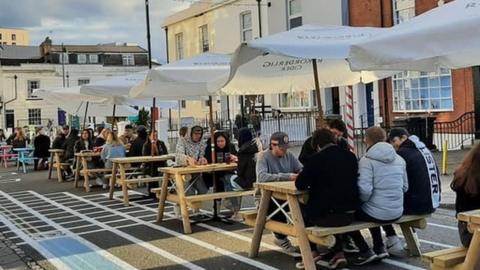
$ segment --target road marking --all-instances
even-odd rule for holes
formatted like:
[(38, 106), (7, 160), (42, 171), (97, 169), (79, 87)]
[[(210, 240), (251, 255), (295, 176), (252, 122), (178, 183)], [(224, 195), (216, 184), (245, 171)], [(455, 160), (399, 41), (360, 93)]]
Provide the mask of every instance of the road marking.
[[(83, 220), (89, 222), (105, 229), (106, 230), (126, 239), (133, 243), (143, 247), (167, 259), (182, 265), (190, 269), (194, 269), (199, 270), (203, 268), (176, 256), (170, 252), (166, 251), (135, 237), (121, 231), (113, 227), (104, 224), (97, 221), (96, 220), (76, 211), (77, 210), (70, 209), (34, 191), (28, 191), (32, 194), (57, 207), (67, 211), (73, 212), (77, 216)], [(68, 193), (63, 193), (68, 196), (82, 198)], [(80, 199), (85, 202), (90, 202), (85, 199)], [(103, 206), (99, 205), (97, 206), (104, 208)], [(107, 207), (106, 210), (110, 210)]]
[[(95, 253), (100, 257), (94, 257), (90, 256), (90, 259), (94, 258), (98, 259), (93, 263), (93, 268), (96, 263), (101, 263), (104, 265), (110, 262), (114, 265), (118, 266), (124, 269), (137, 269), (132, 266), (124, 261), (114, 256), (105, 250), (101, 249), (97, 246), (90, 242), (70, 232), (66, 229), (49, 219), (44, 216), (38, 212), (28, 207), (8, 194), (0, 190), (0, 194), (11, 201), (16, 203), (20, 206), (27, 209), (31, 214), (44, 222), (48, 224), (69, 238), (69, 242), (72, 243), (76, 242), (80, 245), (76, 247), (84, 246)], [(53, 247), (50, 245), (55, 245), (56, 242), (44, 242), (45, 240), (40, 241), (32, 241), (37, 247), (41, 247), (47, 250), (49, 255), (54, 255), (60, 250), (49, 250), (48, 247)], [(63, 265), (68, 265), (72, 266), (71, 262), (71, 258), (66, 257), (61, 259)], [(83, 261), (82, 255), (77, 255), (76, 262)], [(35, 240), (27, 236), (28, 239)], [(44, 232), (38, 232), (44, 235)], [(27, 242), (23, 237), (21, 238)], [(72, 257), (75, 254), (71, 254)], [(104, 258), (107, 261), (103, 261)], [(86, 262), (88, 263), (88, 259)]]
[(395, 266), (400, 267), (404, 269), (411, 270), (425, 270), (425, 268), (419, 267), (405, 263), (386, 258), (387, 259), (383, 259), (382, 262)]
[(155, 224), (149, 223), (137, 218), (128, 215), (115, 209), (110, 209), (95, 202), (92, 202), (70, 193), (65, 192), (65, 194), (72, 197), (97, 206), (102, 208), (108, 211), (114, 212), (123, 217), (144, 225), (151, 228), (156, 229), (170, 235), (174, 236), (178, 238), (192, 243), (202, 247), (213, 251), (229, 257), (239, 261), (253, 266), (262, 269), (269, 269), (271, 270), (278, 269), (268, 265), (251, 259), (240, 255), (230, 251), (223, 249), (211, 244), (197, 239), (187, 235), (182, 234), (164, 227)]
[(15, 178), (13, 179), (4, 179), (0, 180), (0, 184), (11, 183), (21, 182), (20, 181), (22, 180), (19, 178)]
[(428, 225), (441, 228), (448, 229), (456, 231), (458, 231), (458, 228), (456, 227), (450, 226), (439, 224), (431, 223), (427, 223)]

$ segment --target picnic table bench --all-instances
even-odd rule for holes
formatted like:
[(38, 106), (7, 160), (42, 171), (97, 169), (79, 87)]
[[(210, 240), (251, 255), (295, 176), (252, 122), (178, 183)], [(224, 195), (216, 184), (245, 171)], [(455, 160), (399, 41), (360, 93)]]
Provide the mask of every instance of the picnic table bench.
[[(388, 225), (368, 222), (355, 222), (350, 225), (341, 227), (306, 227), (303, 218), (300, 207), (300, 202), (305, 203), (307, 192), (297, 190), (293, 181), (280, 182), (258, 183), (255, 185), (261, 192), (261, 199), (258, 211), (256, 210), (241, 212), (246, 224), (255, 227), (254, 232), (249, 253), (249, 257), (257, 257), (263, 232), (265, 228), (273, 232), (283, 234), (297, 238), (299, 245), (305, 269), (316, 269), (313, 259), (309, 243), (310, 241), (323, 246), (332, 246), (335, 242), (334, 234), (351, 232), (383, 225)], [(420, 216), (405, 216), (394, 222), (400, 225), (408, 246), (410, 254), (417, 256), (421, 255), (420, 250), (415, 240), (412, 228), (418, 228), (422, 229), (426, 227), (426, 218), (428, 215)], [(279, 208), (274, 211), (281, 212), (286, 216), (288, 222), (284, 223), (267, 219), (268, 207), (272, 199), (276, 201)], [(290, 213), (282, 209), (288, 205)], [(282, 204), (276, 200), (287, 201)]]
[(65, 166), (69, 166), (70, 164), (69, 163), (61, 162), (61, 158), (64, 154), (64, 150), (62, 149), (49, 149), (50, 155), (48, 179), (52, 179), (52, 174), (53, 168), (56, 168), (58, 182), (63, 182), (63, 177), (62, 170), (63, 172)]
[(0, 155), (1, 161), (6, 169), (8, 166), (8, 161), (13, 160), (16, 158), (17, 158), (17, 154), (11, 153), (12, 147), (12, 145), (0, 145)]
[(83, 187), (84, 186), (86, 192), (90, 192), (90, 187), (89, 182), (90, 174), (95, 173), (103, 173), (110, 172), (112, 169), (102, 168), (88, 168), (88, 161), (95, 157), (100, 157), (101, 153), (99, 152), (93, 152), (89, 151), (85, 152), (75, 153), (75, 174), (74, 187), (77, 188), (78, 186), (78, 181), (82, 175), (84, 179)]
[[(160, 188), (151, 190), (156, 193), (159, 198), (159, 203), (157, 221), (160, 222), (163, 220), (165, 202), (168, 201), (180, 204), (181, 215), (183, 224), (184, 233), (188, 234), (192, 233), (188, 209), (188, 207), (195, 208), (199, 208), (202, 202), (228, 198), (246, 196), (255, 194), (255, 190), (223, 192), (218, 192), (196, 195), (186, 195), (185, 180), (186, 182), (185, 176), (194, 174), (205, 173), (210, 173), (224, 171), (233, 171), (237, 169), (237, 164), (235, 163), (228, 164), (224, 163), (184, 167), (165, 167), (160, 169), (163, 174), (164, 180), (163, 180)], [(169, 190), (168, 185), (169, 181), (172, 181), (172, 185)]]
[(473, 233), (473, 237), (470, 245), (468, 249), (463, 247), (457, 247), (441, 250), (430, 252), (423, 255), (423, 259), (430, 264), (431, 270), (465, 270), (480, 269), (480, 209), (471, 211), (459, 213), (457, 217), (459, 220), (467, 223), (469, 232)]
[[(155, 177), (149, 176), (142, 178), (128, 178), (135, 175), (137, 168), (129, 168), (130, 164), (141, 163), (148, 163), (165, 161), (170, 160), (174, 160), (175, 156), (168, 154), (170, 155), (152, 156), (129, 157), (119, 158), (115, 158), (109, 159), (112, 161), (113, 165), (112, 169), (110, 169), (111, 175), (110, 179), (110, 183), (109, 198), (113, 199), (114, 188), (118, 178), (122, 188), (124, 206), (129, 206), (128, 185), (134, 183), (138, 184), (141, 183), (155, 182), (159, 182), (164, 178), (161, 176), (157, 176)], [(126, 173), (130, 169), (131, 173)]]
[(13, 152), (17, 152), (17, 172), (20, 168), (20, 164), (21, 164), (23, 173), (27, 173), (26, 165), (30, 165), (36, 158), (32, 156), (34, 148), (30, 147), (24, 147), (22, 148), (13, 148)]

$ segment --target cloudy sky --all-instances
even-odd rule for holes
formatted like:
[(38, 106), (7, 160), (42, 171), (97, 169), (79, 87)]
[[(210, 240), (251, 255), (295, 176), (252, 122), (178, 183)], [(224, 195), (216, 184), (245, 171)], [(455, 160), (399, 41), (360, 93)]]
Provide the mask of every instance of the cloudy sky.
[[(30, 45), (39, 45), (49, 35), (52, 39), (54, 44), (94, 44), (112, 42), (133, 42), (147, 48), (146, 35), (145, 6), (145, 0), (0, 0), (0, 27), (25, 28), (30, 30)], [(150, 0), (150, 17), (153, 58), (163, 62), (165, 58), (165, 51), (164, 47), (165, 41), (164, 30), (160, 27), (165, 17), (188, 6), (191, 1), (187, 0)]]

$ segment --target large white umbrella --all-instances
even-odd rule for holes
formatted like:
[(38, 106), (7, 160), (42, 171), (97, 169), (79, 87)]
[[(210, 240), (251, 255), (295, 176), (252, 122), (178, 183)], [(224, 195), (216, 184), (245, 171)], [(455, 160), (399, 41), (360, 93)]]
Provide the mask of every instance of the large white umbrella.
[(381, 34), (387, 30), (381, 28), (336, 26), (320, 26), (306, 25), (294, 29), (251, 41), (239, 47), (233, 57), (229, 82), (223, 87), (222, 93), (232, 95), (251, 95), (292, 92), (317, 89), (317, 103), (319, 107), (319, 119), (323, 121), (319, 88), (353, 85), (361, 82), (368, 83), (391, 75), (391, 72), (351, 71), (347, 60), (350, 48), (353, 44)]
[(352, 69), (359, 70), (402, 70), (435, 71), (442, 67), (447, 68), (459, 68), (480, 65), (480, 0), (456, 0), (431, 10), (402, 23), (390, 28), (383, 34), (355, 45), (351, 48), (350, 59)]

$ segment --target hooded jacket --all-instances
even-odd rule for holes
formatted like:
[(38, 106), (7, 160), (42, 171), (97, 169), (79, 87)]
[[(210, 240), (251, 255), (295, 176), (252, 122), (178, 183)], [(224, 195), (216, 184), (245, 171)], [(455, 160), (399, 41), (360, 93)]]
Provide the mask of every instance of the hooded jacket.
[(413, 135), (401, 144), (397, 152), (405, 161), (408, 178), (409, 189), (404, 196), (404, 213), (414, 215), (429, 214), (434, 212), (439, 205), (441, 189), (440, 188), (440, 175), (435, 161), (431, 153), (426, 147), (424, 143), (420, 141), (418, 137)]
[(187, 166), (187, 157), (190, 157), (196, 160), (205, 157), (206, 142), (203, 141), (203, 128), (202, 131), (202, 138), (197, 142), (192, 141), (192, 129), (201, 126), (194, 126), (189, 128), (185, 137), (183, 138), (179, 138), (176, 148), (176, 157), (175, 155), (177, 165), (182, 166)]
[[(301, 163), (305, 165), (308, 159), (316, 153), (317, 153), (312, 144), (312, 136), (309, 136), (302, 146), (301, 151), (298, 158)], [(345, 151), (350, 151), (350, 148), (348, 142), (344, 137), (340, 137), (336, 144), (342, 149), (347, 150)]]
[(398, 155), (390, 144), (383, 142), (379, 142), (369, 148), (366, 153), (359, 161), (359, 178), (358, 183), (360, 199), (363, 203), (361, 207), (364, 212), (374, 218), (387, 221), (398, 219), (403, 215), (403, 204), (404, 194), (408, 189), (408, 182), (405, 161)]

